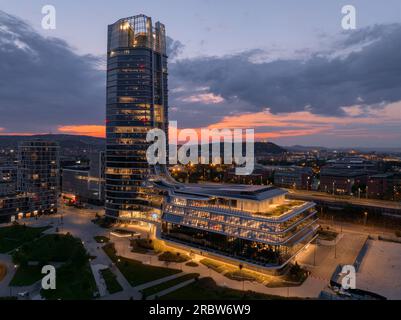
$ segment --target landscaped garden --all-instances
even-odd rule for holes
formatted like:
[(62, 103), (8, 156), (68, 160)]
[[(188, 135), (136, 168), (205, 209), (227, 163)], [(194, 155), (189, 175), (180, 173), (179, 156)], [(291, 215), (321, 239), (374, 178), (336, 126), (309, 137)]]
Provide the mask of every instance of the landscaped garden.
[(184, 264), (187, 266), (192, 267), (198, 267), (199, 265), (199, 264), (193, 261), (190, 261)]
[(335, 230), (330, 230), (328, 226), (326, 229), (320, 227), (318, 231), (319, 239), (329, 241), (334, 241), (337, 237), (338, 236), (338, 232), (334, 231)]
[(39, 228), (29, 227), (25, 225), (14, 224), (6, 227), (0, 227), (0, 253), (6, 253), (11, 251), (25, 243), (30, 242), (42, 235), (43, 231), (47, 230), (50, 227), (41, 227)]
[(159, 284), (142, 290), (144, 297), (147, 297), (151, 295), (156, 294), (162, 291), (172, 287), (189, 280), (191, 279), (198, 278), (200, 274), (196, 273), (190, 273), (184, 275), (165, 282)]
[(133, 252), (145, 254), (148, 253), (154, 253), (155, 251), (155, 247), (154, 243), (152, 239), (145, 239), (139, 238), (137, 239), (132, 239), (130, 240), (130, 244), (132, 249), (131, 251)]
[(80, 239), (76, 238), (69, 234), (64, 235), (54, 234), (48, 234), (35, 241), (25, 244), (13, 253), (13, 260), (17, 267), (17, 271), (12, 280), (10, 285), (21, 286), (31, 285), (42, 278), (41, 270), (43, 265), (55, 263), (61, 265), (57, 268), (56, 277), (56, 290), (41, 290), (42, 296), (48, 299), (92, 299), (97, 288), (89, 264), (89, 257)]
[(223, 273), (225, 270), (225, 269), (224, 265), (217, 262), (213, 260), (207, 259), (204, 259), (200, 260), (200, 263), (213, 270), (219, 273)]
[(238, 300), (242, 299), (249, 300), (268, 300), (287, 299), (280, 296), (269, 295), (255, 292), (253, 291), (244, 291), (223, 287), (218, 286), (215, 281), (211, 278), (201, 278), (186, 286), (168, 294), (161, 297), (158, 299), (165, 300)]
[(100, 271), (100, 272), (102, 276), (105, 281), (108, 292), (111, 294), (122, 291), (123, 289), (119, 282), (118, 281), (115, 274), (108, 268), (105, 269), (101, 270)]
[(188, 255), (184, 254), (182, 254), (179, 252), (173, 253), (169, 251), (166, 251), (161, 254), (158, 257), (159, 260), (162, 261), (170, 262), (181, 263), (188, 261), (191, 259)]
[(298, 286), (302, 284), (308, 276), (308, 272), (300, 267), (298, 264), (293, 265), (286, 274), (280, 276), (276, 276), (264, 274), (247, 269), (248, 270), (241, 269), (231, 265), (217, 262), (217, 261), (205, 258), (205, 259), (200, 260), (200, 263), (232, 280), (239, 281), (248, 281), (262, 283), (269, 287), (275, 287)]
[(181, 270), (169, 268), (147, 265), (144, 264), (140, 261), (123, 257), (117, 255), (114, 245), (115, 244), (109, 243), (102, 247), (103, 249), (109, 257), (116, 265), (127, 280), (132, 286), (135, 286), (169, 276), (175, 274), (180, 273)]

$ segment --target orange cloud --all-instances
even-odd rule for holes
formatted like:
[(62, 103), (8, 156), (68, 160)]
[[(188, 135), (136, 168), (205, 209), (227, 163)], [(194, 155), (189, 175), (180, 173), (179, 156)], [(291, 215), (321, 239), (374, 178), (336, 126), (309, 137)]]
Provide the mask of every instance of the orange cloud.
[(59, 126), (58, 129), (59, 132), (67, 134), (80, 135), (84, 135), (98, 137), (104, 138), (105, 136), (105, 126), (103, 125), (72, 125), (68, 126)]

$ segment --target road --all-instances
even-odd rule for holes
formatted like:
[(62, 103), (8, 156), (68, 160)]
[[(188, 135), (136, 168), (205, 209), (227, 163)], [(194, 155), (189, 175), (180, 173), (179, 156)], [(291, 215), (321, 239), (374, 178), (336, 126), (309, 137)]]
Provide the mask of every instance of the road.
[(299, 190), (287, 189), (291, 195), (299, 197), (304, 199), (313, 201), (313, 199), (327, 202), (340, 203), (347, 203), (357, 205), (365, 206), (376, 207), (394, 210), (401, 210), (401, 202), (380, 200), (374, 199), (369, 199), (357, 198), (349, 196), (331, 195), (323, 192), (313, 191)]

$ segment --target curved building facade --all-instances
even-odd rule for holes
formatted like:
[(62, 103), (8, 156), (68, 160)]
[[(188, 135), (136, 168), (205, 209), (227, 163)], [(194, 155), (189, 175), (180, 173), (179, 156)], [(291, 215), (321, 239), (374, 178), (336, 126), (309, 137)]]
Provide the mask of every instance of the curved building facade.
[(167, 63), (165, 26), (159, 22), (153, 25), (151, 18), (144, 15), (138, 15), (119, 20), (108, 27), (107, 72), (106, 157), (105, 180), (105, 212), (108, 217), (138, 220), (155, 217), (154, 208), (161, 207), (158, 198), (152, 195), (153, 190), (147, 185), (146, 178), (151, 172), (146, 157), (147, 144), (146, 135), (151, 128), (162, 128), (167, 134), (168, 122)]

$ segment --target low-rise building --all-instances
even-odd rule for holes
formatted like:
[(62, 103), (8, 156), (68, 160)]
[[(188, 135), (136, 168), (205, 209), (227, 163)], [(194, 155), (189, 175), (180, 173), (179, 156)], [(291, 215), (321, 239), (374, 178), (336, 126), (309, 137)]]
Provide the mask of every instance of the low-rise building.
[(357, 191), (357, 189), (362, 187), (366, 187), (368, 175), (365, 171), (359, 170), (342, 169), (336, 168), (326, 167), (328, 168), (322, 168), (320, 174), (320, 190), (328, 193), (335, 194), (352, 194)]
[(164, 240), (190, 247), (199, 254), (208, 254), (220, 256), (239, 262), (244, 261), (250, 266), (256, 268), (261, 267), (277, 271), (283, 268), (315, 237), (318, 226), (314, 202), (295, 201), (286, 199), (287, 191), (271, 186), (219, 185), (215, 184), (197, 185), (187, 184), (168, 189), (168, 195), (163, 202), (161, 236)]
[(307, 167), (293, 166), (278, 166), (274, 171), (274, 184), (281, 187), (299, 189), (311, 190), (313, 182), (313, 172), (312, 168)]
[(401, 173), (384, 173), (370, 176), (367, 183), (367, 190), (369, 198), (373, 198), (398, 201), (401, 200)]

